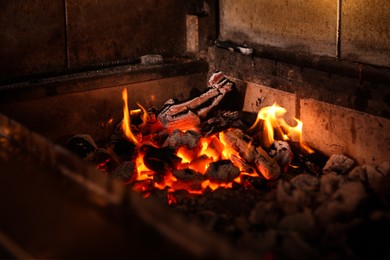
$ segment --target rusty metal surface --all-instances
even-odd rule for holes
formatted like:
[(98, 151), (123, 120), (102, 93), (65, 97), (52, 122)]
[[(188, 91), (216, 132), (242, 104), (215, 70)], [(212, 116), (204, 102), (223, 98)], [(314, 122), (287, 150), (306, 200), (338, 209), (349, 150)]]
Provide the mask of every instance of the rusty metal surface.
[(63, 17), (64, 9), (64, 4), (63, 0), (55, 0), (44, 2), (37, 0), (27, 0), (23, 1), (3, 0), (0, 4), (0, 80), (29, 75), (43, 73), (49, 71), (56, 71), (66, 69), (65, 34), (65, 22)]
[(69, 64), (70, 68), (83, 66), (91, 64), (127, 58), (135, 58), (147, 54), (160, 54), (166, 56), (180, 55), (185, 49), (185, 2), (176, 0), (162, 1), (152, 0), (140, 2), (135, 0), (120, 0), (116, 1), (102, 0), (97, 1), (93, 0), (82, 1), (68, 0), (67, 5), (68, 34), (69, 50)]
[(0, 114), (0, 206), (2, 210), (0, 217), (0, 258), (5, 259), (54, 259), (82, 259), (109, 258), (120, 259), (124, 258), (147, 259), (219, 259), (257, 259), (250, 255), (240, 252), (228, 245), (226, 241), (204, 230), (195, 223), (190, 223), (155, 200), (146, 201), (141, 196), (126, 188), (123, 183), (107, 176), (69, 152), (45, 138), (29, 130), (22, 125)]
[(0, 184), (1, 190), (0, 203), (2, 211), (0, 215), (0, 258), (48, 258), (120, 258), (124, 257), (147, 258), (167, 257), (175, 259), (187, 258), (192, 259), (192, 255), (165, 238), (161, 233), (141, 220), (132, 206), (123, 203), (123, 199), (126, 195), (125, 187), (120, 183), (108, 178), (92, 166), (83, 162), (70, 153), (5, 116), (0, 115)]

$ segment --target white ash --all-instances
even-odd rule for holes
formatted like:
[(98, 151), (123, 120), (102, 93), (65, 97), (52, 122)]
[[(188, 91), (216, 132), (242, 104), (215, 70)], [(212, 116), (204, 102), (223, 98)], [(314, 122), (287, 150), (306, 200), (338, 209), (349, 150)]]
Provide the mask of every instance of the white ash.
[(345, 174), (346, 173), (352, 168), (355, 163), (352, 159), (342, 154), (333, 154), (326, 163), (322, 170), (323, 174), (327, 174), (331, 172), (336, 172), (341, 174)]
[(276, 140), (278, 141), (274, 141), (270, 148), (269, 155), (275, 159), (283, 172), (287, 172), (288, 167), (291, 162), (293, 158), (293, 153), (292, 153), (290, 145), (285, 141)]

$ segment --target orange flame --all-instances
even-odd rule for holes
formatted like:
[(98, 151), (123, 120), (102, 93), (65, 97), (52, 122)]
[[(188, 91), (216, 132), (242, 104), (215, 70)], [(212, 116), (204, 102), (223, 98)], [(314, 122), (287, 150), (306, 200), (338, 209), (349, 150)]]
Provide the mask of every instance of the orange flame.
[[(244, 176), (259, 177), (256, 171), (252, 171), (242, 163), (246, 161), (241, 156), (247, 156), (239, 153), (234, 149), (225, 142), (224, 132), (207, 137), (200, 137), (197, 147), (190, 149), (185, 146), (178, 147), (175, 155), (182, 159), (177, 169), (190, 169), (199, 174), (205, 174), (210, 164), (219, 160), (229, 160), (240, 169), (241, 174), (231, 182), (219, 183), (208, 180), (199, 179), (198, 183), (194, 184), (177, 179), (172, 172), (166, 172), (163, 176), (159, 175), (158, 181), (155, 179), (156, 173), (148, 168), (144, 162), (144, 153), (139, 151), (135, 160), (136, 178), (135, 189), (147, 193), (151, 191), (151, 188), (163, 189), (167, 189), (169, 203), (176, 203), (176, 200), (171, 193), (179, 189), (184, 189), (193, 194), (201, 194), (207, 189), (214, 190), (220, 188), (231, 188), (234, 182), (246, 185), (251, 185), (246, 181)], [(263, 138), (264, 145), (269, 146), (274, 142), (275, 135), (286, 140), (292, 140), (300, 143), (302, 148), (309, 153), (314, 151), (302, 143), (302, 129), (303, 125), (301, 121), (294, 118), (296, 122), (296, 126), (290, 126), (283, 118), (286, 113), (286, 109), (274, 103), (272, 106), (262, 108), (258, 113), (256, 121), (248, 130), (253, 130), (263, 123)], [(137, 103), (140, 109), (133, 110), (129, 111), (127, 90), (125, 87), (122, 92), (122, 97), (124, 102), (122, 128), (127, 139), (138, 146), (140, 142), (144, 143), (153, 139), (153, 133), (146, 134), (138, 141), (131, 130), (131, 126), (130, 115), (142, 115), (142, 123), (140, 126), (150, 123), (151, 118), (144, 107)], [(190, 120), (179, 126), (187, 129), (193, 129)], [(253, 147), (251, 143), (248, 143), (248, 154)]]
[(296, 126), (291, 126), (285, 121), (283, 117), (287, 111), (285, 108), (281, 107), (275, 103), (271, 106), (265, 107), (259, 110), (256, 121), (249, 129), (250, 130), (254, 129), (259, 126), (262, 119), (263, 121), (263, 141), (265, 146), (268, 147), (274, 142), (274, 132), (277, 131), (281, 137), (285, 140), (291, 140), (295, 142), (299, 142), (302, 149), (309, 153), (315, 152), (309, 147), (303, 143), (302, 133), (303, 123), (298, 118), (293, 118), (297, 124)]
[(128, 97), (127, 88), (124, 88), (122, 92), (122, 98), (124, 103), (123, 112), (124, 115), (122, 123), (122, 129), (127, 139), (136, 145), (138, 145), (138, 141), (133, 134), (131, 130), (131, 126), (130, 115), (128, 105)]

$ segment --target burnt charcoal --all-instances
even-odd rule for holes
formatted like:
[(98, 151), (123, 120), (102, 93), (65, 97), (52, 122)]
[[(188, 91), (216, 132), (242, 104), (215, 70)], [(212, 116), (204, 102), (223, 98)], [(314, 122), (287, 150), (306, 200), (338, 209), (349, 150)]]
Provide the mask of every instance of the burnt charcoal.
[(288, 215), (281, 219), (278, 225), (279, 229), (284, 230), (290, 230), (298, 232), (302, 234), (305, 234), (305, 236), (309, 236), (315, 232), (312, 231), (316, 228), (316, 223), (312, 213), (309, 209), (306, 209), (302, 212), (300, 212), (293, 214)]
[(72, 137), (67, 140), (67, 148), (77, 155), (82, 159), (90, 159), (94, 154), (95, 150), (97, 146), (93, 139), (90, 135), (86, 134), (80, 134)]
[(328, 196), (333, 194), (336, 190), (338, 190), (340, 186), (347, 182), (346, 178), (343, 176), (336, 174), (338, 173), (333, 172), (325, 175), (322, 175), (320, 181), (320, 189), (321, 193)]
[(250, 184), (253, 188), (260, 190), (264, 190), (266, 188), (267, 182), (266, 180), (262, 178), (249, 176), (247, 175), (243, 175), (243, 179), (244, 183), (246, 182)]
[(380, 166), (376, 165), (368, 165), (364, 166), (367, 177), (367, 181), (370, 188), (371, 189), (384, 200), (390, 202), (390, 176), (386, 175), (385, 176), (386, 172), (384, 172)]
[(299, 174), (291, 179), (290, 182), (296, 187), (302, 190), (309, 191), (316, 191), (318, 188), (320, 183), (318, 178), (312, 175), (308, 174)]
[(289, 142), (290, 147), (292, 152), (294, 156), (293, 156), (291, 164), (297, 166), (304, 171), (318, 176), (322, 174), (322, 170), (326, 163), (329, 159), (330, 158), (318, 150), (311, 148), (313, 152), (314, 153), (309, 153), (303, 149), (302, 148), (299, 143), (295, 142)]
[(371, 214), (369, 218), (365, 221), (361, 221), (353, 228), (346, 230), (346, 244), (352, 249), (356, 256), (360, 259), (388, 259), (390, 255), (389, 250), (389, 242), (387, 238), (390, 231), (390, 216), (388, 212), (375, 211)]
[(122, 180), (120, 181), (128, 182), (133, 179), (134, 176), (135, 164), (133, 161), (126, 161), (118, 165), (111, 173), (110, 171), (110, 176)]
[(122, 161), (126, 161), (133, 158), (135, 155), (137, 147), (131, 142), (121, 137), (117, 138), (118, 137), (112, 137), (112, 146), (113, 151), (118, 157)]
[(231, 182), (236, 178), (239, 176), (240, 172), (239, 168), (234, 165), (230, 160), (219, 160), (221, 161), (214, 162), (210, 164), (205, 174), (208, 179), (218, 182)]
[(179, 170), (174, 170), (173, 172), (173, 176), (175, 176), (177, 178), (182, 181), (195, 182), (199, 181), (203, 181), (206, 179), (205, 176), (193, 170), (189, 169), (183, 169)]
[(266, 202), (262, 201), (257, 203), (250, 213), (249, 218), (248, 218), (251, 224), (255, 226), (266, 227), (268, 228), (277, 226), (283, 214), (279, 206), (274, 202)]
[(349, 180), (356, 181), (360, 181), (364, 183), (368, 182), (367, 181), (367, 174), (365, 169), (366, 168), (362, 166), (358, 166), (356, 167), (348, 173), (348, 176)]
[(178, 148), (182, 146), (184, 146), (188, 148), (189, 149), (193, 149), (197, 147), (199, 142), (200, 136), (201, 135), (197, 132), (192, 130), (185, 131), (184, 133), (177, 129), (176, 129), (168, 136), (163, 145), (163, 147), (168, 146)]
[(177, 157), (175, 153), (176, 152), (174, 148), (168, 146), (162, 148), (158, 148), (152, 145), (144, 144), (139, 148), (139, 152), (144, 154), (143, 160), (145, 165), (151, 170), (157, 173), (166, 173), (175, 169), (176, 169), (177, 165), (181, 162), (181, 158)]
[(278, 183), (276, 193), (276, 197), (279, 204), (286, 214), (290, 214), (302, 211), (306, 206), (310, 205), (311, 199), (307, 192), (298, 188), (294, 187), (290, 182), (283, 180), (279, 180)]
[(110, 172), (116, 167), (120, 164), (120, 160), (113, 153), (108, 150), (104, 148), (96, 148), (93, 160), (99, 169), (104, 170), (109, 173)]
[(317, 250), (311, 246), (311, 244), (298, 232), (289, 230), (283, 233), (281, 244), (278, 249), (277, 254), (276, 258), (285, 259), (291, 259), (289, 260), (295, 259), (300, 260), (309, 259), (307, 260), (316, 259), (320, 259), (321, 256)]
[(326, 163), (322, 170), (323, 174), (327, 174), (331, 172), (336, 172), (340, 174), (344, 174), (348, 173), (349, 170), (351, 170), (355, 163), (353, 160), (342, 154), (333, 154)]
[(349, 182), (340, 186), (338, 190), (331, 195), (328, 200), (327, 200), (318, 207), (315, 212), (315, 216), (317, 220), (321, 225), (325, 225), (333, 221), (349, 218), (355, 214), (363, 204), (367, 198), (367, 194), (363, 185), (361, 182)]
[[(202, 135), (206, 137), (219, 132), (226, 130), (230, 128), (237, 128), (243, 130), (245, 130), (251, 126), (245, 123), (240, 119), (246, 119), (247, 115), (245, 112), (235, 111), (216, 111), (217, 115), (206, 120), (201, 123), (200, 127)], [(252, 115), (252, 113), (249, 114)]]

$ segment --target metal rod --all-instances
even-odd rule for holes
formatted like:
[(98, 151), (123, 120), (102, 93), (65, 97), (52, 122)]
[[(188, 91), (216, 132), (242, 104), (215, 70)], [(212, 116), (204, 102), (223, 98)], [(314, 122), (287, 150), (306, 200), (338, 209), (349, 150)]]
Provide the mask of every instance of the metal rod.
[(64, 13), (65, 29), (65, 34), (64, 39), (65, 37), (65, 42), (66, 60), (66, 68), (69, 69), (70, 69), (69, 58), (69, 53), (68, 36), (68, 7), (67, 0), (64, 0)]
[(336, 56), (338, 60), (341, 60), (341, 25), (342, 7), (342, 0), (337, 0), (337, 23), (336, 40)]

